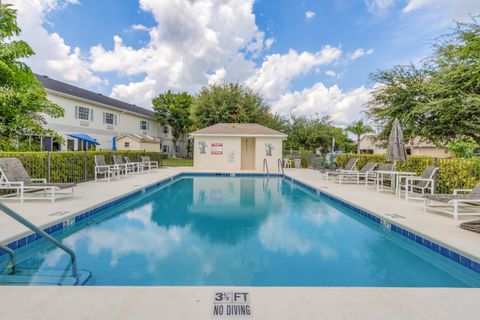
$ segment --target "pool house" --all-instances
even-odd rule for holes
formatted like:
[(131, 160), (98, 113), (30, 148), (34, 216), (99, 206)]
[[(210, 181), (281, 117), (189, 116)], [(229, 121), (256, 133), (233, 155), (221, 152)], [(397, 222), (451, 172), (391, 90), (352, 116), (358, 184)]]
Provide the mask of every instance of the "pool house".
[(195, 169), (206, 170), (222, 170), (235, 171), (240, 170), (261, 171), (267, 168), (271, 171), (276, 171), (282, 156), (283, 141), (287, 136), (286, 134), (258, 124), (248, 123), (219, 123), (191, 133), (190, 135), (194, 140), (194, 165)]

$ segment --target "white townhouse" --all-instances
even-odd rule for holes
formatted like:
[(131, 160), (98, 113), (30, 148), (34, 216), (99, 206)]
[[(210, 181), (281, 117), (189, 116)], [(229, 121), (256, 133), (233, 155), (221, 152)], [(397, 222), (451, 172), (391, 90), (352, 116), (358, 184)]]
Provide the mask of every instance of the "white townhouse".
[[(53, 142), (53, 150), (59, 151), (72, 150), (89, 150), (95, 144), (97, 150), (112, 150), (114, 138), (121, 137), (127, 134), (142, 137), (146, 140), (157, 142), (158, 150), (171, 155), (173, 151), (173, 144), (170, 126), (160, 126), (155, 120), (153, 111), (100, 94), (40, 75), (36, 75), (37, 80), (42, 83), (46, 90), (48, 99), (62, 107), (65, 111), (63, 118), (53, 118), (46, 116), (46, 127), (55, 131), (63, 137), (63, 143)], [(187, 156), (187, 134), (177, 142), (177, 156)], [(117, 149), (132, 150), (136, 144), (115, 140)], [(118, 145), (118, 143), (125, 143), (125, 145)]]

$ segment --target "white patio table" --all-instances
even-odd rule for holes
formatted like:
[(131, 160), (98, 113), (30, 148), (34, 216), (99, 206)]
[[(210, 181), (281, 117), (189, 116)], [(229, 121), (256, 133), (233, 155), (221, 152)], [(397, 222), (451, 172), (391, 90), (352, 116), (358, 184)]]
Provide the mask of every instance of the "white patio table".
[(395, 196), (400, 196), (400, 192), (399, 183), (401, 177), (410, 176), (416, 175), (416, 172), (396, 171), (388, 171), (378, 170), (380, 171), (375, 171), (376, 175), (377, 192), (383, 191), (383, 187), (381, 190), (380, 186), (384, 187), (382, 186), (384, 185), (380, 183), (383, 179), (385, 175), (389, 175), (393, 176), (392, 183), (392, 188), (395, 192)]

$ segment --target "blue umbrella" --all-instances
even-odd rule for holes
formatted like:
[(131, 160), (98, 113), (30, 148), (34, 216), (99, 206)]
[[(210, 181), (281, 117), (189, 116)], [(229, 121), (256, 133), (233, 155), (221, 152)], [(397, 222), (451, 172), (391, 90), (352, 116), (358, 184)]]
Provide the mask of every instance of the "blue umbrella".
[(114, 137), (112, 137), (112, 151), (117, 151), (116, 142), (116, 138)]

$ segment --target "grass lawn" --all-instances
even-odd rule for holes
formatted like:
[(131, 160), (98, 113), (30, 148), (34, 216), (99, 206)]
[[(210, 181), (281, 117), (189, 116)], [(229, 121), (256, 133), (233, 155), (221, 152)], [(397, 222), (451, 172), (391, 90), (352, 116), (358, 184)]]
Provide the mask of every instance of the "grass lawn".
[(162, 159), (162, 165), (165, 166), (193, 166), (193, 159), (186, 159), (172, 158)]

